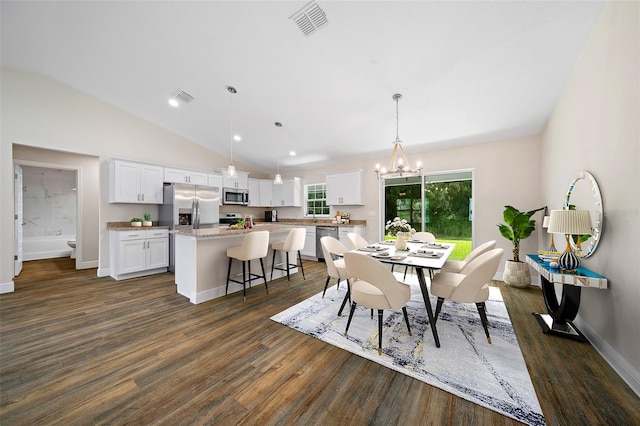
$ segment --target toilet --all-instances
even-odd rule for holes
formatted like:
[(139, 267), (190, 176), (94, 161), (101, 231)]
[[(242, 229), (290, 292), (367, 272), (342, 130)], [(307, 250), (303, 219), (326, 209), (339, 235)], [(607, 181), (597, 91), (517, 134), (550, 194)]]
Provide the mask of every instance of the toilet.
[(76, 257), (76, 240), (74, 239), (72, 240), (68, 240), (67, 242), (68, 246), (72, 249), (70, 258), (73, 259), (77, 258)]

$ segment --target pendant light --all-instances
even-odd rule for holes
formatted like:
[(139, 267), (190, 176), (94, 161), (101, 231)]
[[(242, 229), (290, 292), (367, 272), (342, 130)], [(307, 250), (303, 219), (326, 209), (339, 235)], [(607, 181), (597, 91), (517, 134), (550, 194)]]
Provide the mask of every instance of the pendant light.
[[(410, 168), (408, 160), (402, 146), (402, 142), (399, 138), (398, 102), (402, 98), (402, 94), (395, 94), (391, 97), (396, 103), (396, 139), (393, 143), (393, 150), (388, 169), (382, 168), (377, 163), (375, 170), (378, 178), (406, 177), (413, 176), (417, 176), (421, 175), (422, 171), (421, 163), (418, 160), (416, 168)], [(398, 153), (401, 156), (398, 158)]]
[(282, 185), (283, 183), (283, 181), (281, 175), (279, 171), (279, 163), (278, 161), (277, 170), (277, 174), (276, 172), (275, 178), (273, 182), (274, 185)]
[[(278, 159), (277, 166), (277, 172), (274, 179), (273, 184), (276, 185), (282, 185), (283, 183), (283, 181), (281, 175), (279, 171), (279, 161)], [(280, 128), (283, 126), (282, 123), (278, 122), (276, 122), (274, 123), (276, 127)]]
[[(230, 163), (227, 169), (227, 177), (236, 177), (236, 172), (235, 167), (233, 164), (233, 145), (234, 141), (233, 132), (233, 96), (231, 96), (230, 119)], [(231, 86), (227, 87), (228, 92), (232, 95), (237, 93), (237, 90)]]

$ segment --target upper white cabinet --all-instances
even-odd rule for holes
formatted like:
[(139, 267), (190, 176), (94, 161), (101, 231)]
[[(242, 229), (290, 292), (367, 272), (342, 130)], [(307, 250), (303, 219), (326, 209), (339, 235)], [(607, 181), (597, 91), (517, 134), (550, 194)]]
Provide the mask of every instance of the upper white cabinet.
[(163, 204), (163, 177), (164, 172), (163, 167), (141, 163), (132, 162), (113, 159), (109, 161), (109, 202), (114, 203), (130, 203)]
[(327, 205), (364, 205), (363, 197), (362, 176), (362, 170), (353, 171), (338, 173), (326, 174)]
[(248, 178), (248, 195), (249, 197), (248, 206), (253, 207), (257, 207), (261, 206), (260, 201), (260, 180), (256, 179)]
[(269, 179), (260, 179), (259, 182), (259, 202), (258, 206), (265, 207), (270, 207), (274, 206), (273, 193), (273, 181)]
[(164, 182), (173, 183), (185, 183), (197, 185), (209, 185), (207, 173), (193, 171), (181, 169), (170, 168), (164, 167)]
[(227, 176), (226, 169), (222, 168), (223, 169), (215, 169), (222, 174), (223, 184), (223, 188), (230, 188), (248, 190), (248, 177), (249, 173), (240, 171), (236, 171), (235, 176)]
[(209, 174), (208, 177), (208, 186), (219, 188), (222, 188), (222, 184), (223, 180), (221, 174), (216, 173), (214, 174)]
[(273, 185), (273, 198), (275, 207), (282, 207), (286, 206), (299, 207), (301, 206), (301, 178), (297, 177), (283, 179), (283, 185)]

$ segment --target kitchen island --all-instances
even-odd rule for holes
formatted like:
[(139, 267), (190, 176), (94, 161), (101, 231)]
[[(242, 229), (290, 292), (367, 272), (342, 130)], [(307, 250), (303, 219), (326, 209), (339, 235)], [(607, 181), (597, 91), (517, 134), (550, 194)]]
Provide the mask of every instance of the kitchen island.
[[(234, 229), (226, 227), (191, 230), (181, 230), (171, 231), (175, 236), (175, 279), (178, 293), (189, 298), (192, 303), (197, 304), (225, 295), (228, 264), (227, 249), (233, 247), (241, 245), (245, 234), (257, 231), (269, 231), (269, 253), (263, 261), (268, 281), (271, 277), (272, 256), (271, 243), (285, 240), (290, 230), (298, 226), (292, 225), (277, 225), (265, 224), (255, 226), (250, 229)], [(241, 262), (234, 261), (232, 266), (231, 275), (241, 274)], [(242, 290), (242, 285), (232, 282), (229, 286), (229, 294)], [(284, 254), (278, 251), (275, 260), (276, 264), (284, 262)], [(273, 279), (279, 278), (286, 275), (285, 271), (274, 270)], [(252, 261), (252, 272), (260, 271), (259, 261)], [(252, 286), (265, 284), (262, 279), (252, 280)], [(298, 269), (292, 269), (289, 273), (296, 273)]]

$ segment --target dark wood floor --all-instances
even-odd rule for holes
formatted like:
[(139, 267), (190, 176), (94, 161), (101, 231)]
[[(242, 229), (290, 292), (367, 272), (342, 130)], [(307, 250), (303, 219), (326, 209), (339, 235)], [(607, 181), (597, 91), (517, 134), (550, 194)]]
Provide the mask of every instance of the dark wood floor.
[[(246, 304), (238, 293), (195, 306), (176, 292), (172, 273), (117, 282), (109, 278), (96, 278), (96, 270), (75, 271), (69, 258), (27, 262), (23, 272), (15, 281), (16, 292), (0, 296), (0, 421), (1, 425), (72, 424), (365, 424), (379, 425), (402, 424), (511, 425), (517, 422), (428, 385), (273, 322), (269, 317), (322, 290), (326, 278), (324, 264), (305, 261), (306, 281), (297, 273), (288, 286), (285, 278), (271, 283), (269, 296), (261, 285), (249, 290)], [(514, 289), (500, 284), (527, 366), (549, 425), (640, 425), (639, 399), (589, 345), (542, 334), (531, 312), (545, 309), (540, 288)]]

